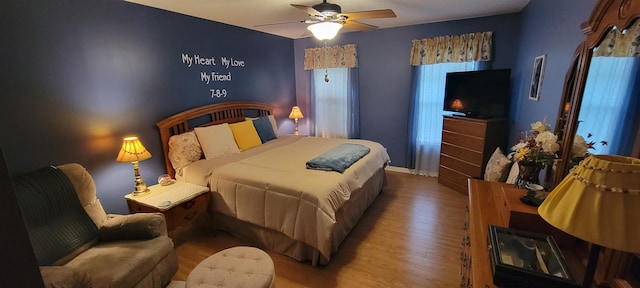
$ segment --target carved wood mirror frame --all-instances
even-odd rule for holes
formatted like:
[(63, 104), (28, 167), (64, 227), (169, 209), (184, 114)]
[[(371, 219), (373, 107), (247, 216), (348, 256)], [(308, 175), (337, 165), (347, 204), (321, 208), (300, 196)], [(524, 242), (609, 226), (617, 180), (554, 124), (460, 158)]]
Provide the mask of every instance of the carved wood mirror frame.
[[(565, 77), (565, 81), (555, 129), (558, 134), (561, 147), (560, 155), (553, 178), (553, 186), (557, 185), (567, 175), (569, 168), (569, 158), (578, 123), (578, 119), (586, 81), (594, 48), (598, 46), (613, 27), (623, 30), (629, 28), (640, 15), (640, 1), (634, 0), (601, 0), (596, 5), (589, 19), (580, 26), (587, 39), (579, 44), (576, 50), (570, 67)], [(640, 157), (640, 129), (636, 134), (632, 157)]]

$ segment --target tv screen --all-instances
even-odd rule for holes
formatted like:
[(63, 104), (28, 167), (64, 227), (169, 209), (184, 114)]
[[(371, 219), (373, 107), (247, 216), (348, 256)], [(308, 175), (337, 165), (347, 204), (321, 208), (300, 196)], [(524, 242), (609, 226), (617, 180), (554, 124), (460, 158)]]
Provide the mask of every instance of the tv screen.
[(510, 102), (510, 69), (497, 69), (495, 70), (486, 70), (448, 73), (446, 77), (445, 94), (445, 98), (443, 110), (448, 111), (462, 113), (469, 117), (480, 118), (504, 118), (508, 117)]

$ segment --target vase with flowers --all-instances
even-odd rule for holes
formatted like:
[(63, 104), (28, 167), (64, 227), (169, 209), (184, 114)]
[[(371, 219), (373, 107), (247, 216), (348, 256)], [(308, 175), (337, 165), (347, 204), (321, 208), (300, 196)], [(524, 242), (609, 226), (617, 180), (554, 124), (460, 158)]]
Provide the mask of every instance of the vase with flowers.
[(546, 167), (553, 165), (555, 159), (557, 159), (557, 153), (560, 147), (558, 143), (558, 137), (550, 131), (550, 126), (545, 120), (531, 123), (531, 130), (524, 133), (524, 136), (519, 139), (517, 144), (512, 147), (509, 156), (518, 166), (519, 170), (515, 183), (517, 187), (526, 189), (528, 184), (540, 184), (539, 175), (542, 170)]

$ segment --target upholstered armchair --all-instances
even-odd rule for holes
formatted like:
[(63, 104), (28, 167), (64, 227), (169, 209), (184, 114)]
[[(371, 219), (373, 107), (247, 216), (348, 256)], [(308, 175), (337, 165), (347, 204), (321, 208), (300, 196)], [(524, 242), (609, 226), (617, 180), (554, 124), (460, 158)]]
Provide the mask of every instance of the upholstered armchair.
[(177, 270), (177, 259), (172, 240), (168, 237), (164, 216), (159, 213), (144, 213), (128, 215), (107, 215), (96, 196), (96, 189), (92, 178), (83, 166), (74, 163), (45, 168), (14, 178), (13, 183), (29, 236), (46, 287), (163, 287), (167, 285)]

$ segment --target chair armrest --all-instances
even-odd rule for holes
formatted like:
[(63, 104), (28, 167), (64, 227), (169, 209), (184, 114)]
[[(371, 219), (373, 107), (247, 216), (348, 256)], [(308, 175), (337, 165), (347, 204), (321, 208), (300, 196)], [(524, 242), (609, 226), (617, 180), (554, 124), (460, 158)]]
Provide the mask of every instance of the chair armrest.
[(165, 219), (163, 213), (138, 213), (134, 214), (124, 215), (109, 214), (103, 224), (99, 231), (100, 241), (136, 240), (140, 240), (151, 239), (163, 235), (167, 235), (167, 228)]
[(87, 288), (92, 286), (90, 279), (86, 272), (79, 272), (72, 268), (64, 266), (40, 266), (40, 272), (44, 283), (44, 287), (48, 288), (63, 287), (87, 287)]

